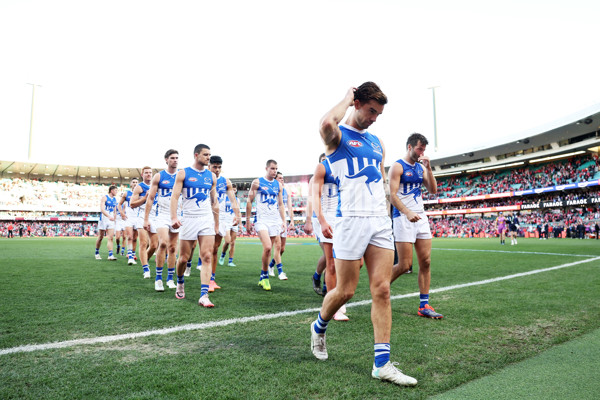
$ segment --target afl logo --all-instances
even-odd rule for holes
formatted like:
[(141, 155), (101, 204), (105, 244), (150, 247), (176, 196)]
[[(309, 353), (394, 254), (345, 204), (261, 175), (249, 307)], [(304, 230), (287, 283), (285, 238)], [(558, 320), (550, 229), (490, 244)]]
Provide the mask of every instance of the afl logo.
[(192, 177), (188, 179), (190, 180), (188, 181), (193, 182), (197, 182), (197, 178), (193, 177)]
[(408, 177), (412, 177), (413, 176), (413, 172), (412, 171), (408, 171), (404, 174)]
[(357, 148), (363, 146), (362, 142), (361, 142), (357, 140), (349, 140), (347, 143), (349, 146)]
[(167, 185), (171, 182), (169, 180), (165, 180), (160, 183)]

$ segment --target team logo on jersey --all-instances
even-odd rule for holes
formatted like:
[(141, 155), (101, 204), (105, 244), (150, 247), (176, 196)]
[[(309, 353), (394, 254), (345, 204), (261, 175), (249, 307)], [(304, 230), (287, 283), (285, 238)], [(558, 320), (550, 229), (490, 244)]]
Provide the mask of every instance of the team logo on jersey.
[(351, 179), (355, 179), (361, 177), (365, 177), (367, 178), (365, 182), (369, 191), (372, 196), (372, 192), (369, 185), (372, 182), (379, 182), (381, 179), (381, 173), (378, 168), (372, 165), (368, 165), (362, 169), (354, 175), (347, 175), (344, 177)]
[(204, 183), (208, 184), (212, 184), (212, 182), (211, 178), (205, 177), (204, 179)]
[(382, 153), (382, 149), (380, 145), (376, 143), (371, 143), (372, 148), (377, 152), (380, 153)]
[(363, 146), (362, 142), (361, 142), (357, 140), (349, 140), (347, 143), (349, 146), (357, 148)]

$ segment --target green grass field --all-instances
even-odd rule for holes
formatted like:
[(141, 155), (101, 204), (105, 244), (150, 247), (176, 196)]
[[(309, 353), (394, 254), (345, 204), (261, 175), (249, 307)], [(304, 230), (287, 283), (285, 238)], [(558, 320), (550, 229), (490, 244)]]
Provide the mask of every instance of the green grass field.
[[(321, 250), (312, 240), (290, 240), (283, 261), (289, 281), (271, 280), (273, 290), (267, 293), (257, 286), (261, 248), (257, 240), (238, 240), (234, 267), (218, 267), (217, 281), (223, 288), (210, 295), (215, 309), (199, 308), (200, 281), (197, 269), (186, 281), (186, 300), (176, 300), (172, 288), (156, 294), (152, 280), (143, 280), (141, 266), (127, 266), (125, 257), (110, 263), (103, 245), (103, 261), (93, 260), (94, 239), (0, 239), (0, 271), (3, 283), (0, 296), (0, 398), (65, 399), (236, 399), (240, 398), (297, 399), (375, 399), (396, 398), (421, 399), (436, 395), (446, 399), (473, 398), (502, 398), (488, 385), (475, 385), (483, 379), (496, 379), (497, 386), (511, 386), (511, 375), (503, 372), (523, 366), (516, 375), (536, 375), (548, 351), (559, 349), (562, 343), (584, 341), (570, 352), (581, 351), (599, 335), (589, 335), (600, 329), (600, 252), (600, 242), (589, 240), (553, 239), (546, 241), (520, 239), (518, 246), (500, 246), (496, 239), (434, 239), (432, 254), (432, 305), (446, 317), (441, 321), (417, 317), (418, 296), (417, 273), (400, 277), (392, 286), (392, 361), (398, 361), (402, 370), (420, 381), (416, 388), (404, 388), (374, 380), (369, 376), (373, 360), (372, 332), (366, 271), (362, 271), (359, 287), (348, 307), (349, 322), (331, 322), (328, 332), (329, 361), (319, 363), (310, 352), (309, 323), (316, 318), (322, 299), (313, 292), (310, 279)], [(567, 398), (596, 399), (593, 380), (584, 375), (566, 388)], [(522, 398), (562, 398), (538, 390), (523, 384)]]

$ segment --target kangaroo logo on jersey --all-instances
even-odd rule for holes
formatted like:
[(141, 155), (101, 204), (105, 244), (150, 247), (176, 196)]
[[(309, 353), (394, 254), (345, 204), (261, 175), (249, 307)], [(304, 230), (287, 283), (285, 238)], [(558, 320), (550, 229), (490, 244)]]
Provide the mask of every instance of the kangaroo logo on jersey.
[(347, 143), (349, 146), (357, 148), (362, 147), (363, 143), (357, 140), (349, 140)]
[(195, 193), (190, 197), (187, 199), (195, 199), (197, 207), (198, 206), (200, 205), (200, 202), (205, 202), (208, 197), (207, 193), (200, 191)]
[(369, 184), (373, 182), (379, 182), (381, 179), (381, 175), (379, 169), (372, 165), (368, 165), (362, 169), (357, 173), (351, 176), (347, 175), (345, 177), (350, 179), (354, 179), (362, 177), (366, 177), (367, 178), (365, 182), (370, 193), (372, 194)]

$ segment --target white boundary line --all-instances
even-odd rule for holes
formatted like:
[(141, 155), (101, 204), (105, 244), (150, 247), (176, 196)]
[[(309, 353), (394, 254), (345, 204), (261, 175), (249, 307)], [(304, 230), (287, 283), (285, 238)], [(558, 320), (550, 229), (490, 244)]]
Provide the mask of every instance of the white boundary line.
[(592, 258), (597, 256), (595, 255), (588, 255), (570, 254), (560, 253), (538, 252), (518, 251), (498, 250), (476, 249), (465, 249), (443, 248), (432, 248), (432, 250), (437, 250), (460, 251), (480, 252), (499, 253), (522, 254), (546, 255), (561, 256), (584, 257)]
[[(174, 327), (126, 334), (105, 336), (34, 345), (27, 345), (10, 348), (0, 349), (0, 356), (10, 354), (30, 352), (42, 350), (66, 348), (81, 345), (89, 345), (101, 343), (106, 343), (123, 340), (139, 338), (157, 335), (165, 335), (178, 332), (196, 330), (202, 330), (217, 327), (274, 319), (282, 317), (294, 316), (300, 314), (314, 312), (318, 312), (321, 308), (312, 308), (307, 309), (254, 316), (210, 322), (199, 324), (190, 324)], [(547, 268), (540, 269), (479, 281), (456, 285), (443, 287), (430, 290), (430, 293), (438, 293), (473, 286), (483, 285), (500, 281), (521, 277), (570, 267), (581, 264), (600, 260), (600, 257), (595, 257), (590, 259), (578, 261)], [(371, 304), (372, 300), (365, 300), (347, 304), (347, 308)], [(391, 300), (401, 299), (418, 296), (418, 292), (408, 294), (392, 296)]]

